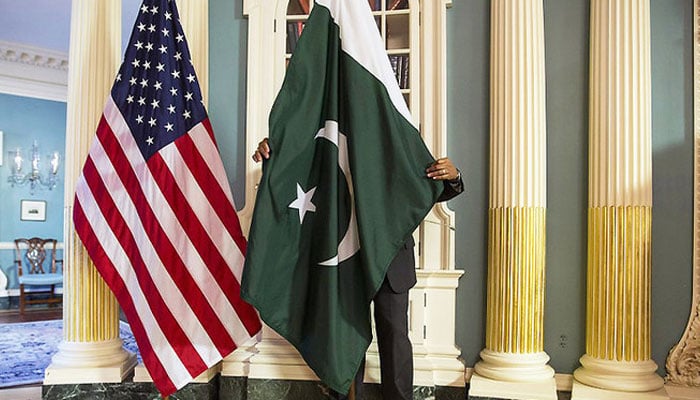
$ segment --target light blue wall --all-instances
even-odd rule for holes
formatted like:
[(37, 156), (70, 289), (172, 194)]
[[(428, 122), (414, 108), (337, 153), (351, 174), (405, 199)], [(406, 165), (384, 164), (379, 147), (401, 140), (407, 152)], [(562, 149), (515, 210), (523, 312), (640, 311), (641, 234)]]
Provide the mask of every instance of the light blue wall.
[(448, 204), (456, 212), (456, 268), (465, 270), (457, 292), (457, 315), (456, 338), (458, 346), (462, 348), (462, 357), (468, 366), (472, 366), (479, 360), (478, 355), (485, 343), (485, 310), (486, 252), (488, 195), (489, 119), (489, 1), (456, 1), (448, 12), (447, 52), (448, 110), (448, 155), (461, 170), (466, 187), (466, 191)]
[[(4, 133), (3, 165), (0, 169), (0, 242), (10, 242), (19, 237), (51, 237), (63, 241), (63, 164), (60, 168), (59, 175), (60, 182), (54, 190), (39, 189), (32, 195), (27, 185), (11, 187), (7, 181), (9, 174), (9, 162), (7, 151), (19, 147), (23, 149), (26, 157), (34, 139), (38, 141), (45, 167), (46, 154), (57, 149), (63, 158), (65, 149), (66, 103), (0, 94), (0, 128)], [(20, 202), (24, 199), (47, 201), (46, 222), (20, 221)], [(16, 273), (12, 268), (13, 256), (11, 250), (0, 250), (0, 267), (8, 275), (10, 288), (16, 288)]]
[(548, 169), (547, 251), (547, 280), (545, 322), (545, 351), (552, 357), (551, 365), (557, 372), (572, 372), (578, 365), (578, 358), (585, 353), (586, 265), (586, 253), (588, 190), (587, 180), (588, 152), (588, 58), (589, 1), (545, 1), (545, 42), (547, 99)]
[(652, 85), (653, 193), (654, 199), (652, 237), (652, 357), (662, 366), (671, 347), (677, 343), (683, 333), (690, 312), (692, 287), (693, 219), (693, 72), (693, 2), (682, 0), (655, 0), (651, 2)]
[(243, 208), (245, 197), (245, 153), (246, 84), (247, 38), (248, 20), (242, 16), (242, 1), (210, 1), (209, 17), (210, 21), (210, 81), (208, 110), (223, 162), (228, 175), (237, 209)]

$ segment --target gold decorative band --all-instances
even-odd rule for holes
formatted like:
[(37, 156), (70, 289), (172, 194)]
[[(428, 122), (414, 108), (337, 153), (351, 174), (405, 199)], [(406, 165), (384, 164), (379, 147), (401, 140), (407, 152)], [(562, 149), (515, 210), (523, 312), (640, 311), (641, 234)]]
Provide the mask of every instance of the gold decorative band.
[(486, 349), (498, 352), (519, 353), (543, 352), (543, 323), (545, 280), (546, 209), (542, 207), (503, 207), (489, 209), (489, 245), (486, 336)]
[(74, 234), (71, 251), (70, 264), (66, 266), (66, 282), (64, 286), (64, 326), (63, 333), (65, 341), (74, 342), (99, 342), (119, 338), (118, 305), (113, 294), (92, 263), (76, 234)]
[(586, 350), (588, 355), (601, 359), (620, 361), (641, 361), (650, 359), (650, 309), (651, 257), (651, 232), (652, 210), (650, 206), (620, 206), (616, 207), (589, 207), (587, 307)]

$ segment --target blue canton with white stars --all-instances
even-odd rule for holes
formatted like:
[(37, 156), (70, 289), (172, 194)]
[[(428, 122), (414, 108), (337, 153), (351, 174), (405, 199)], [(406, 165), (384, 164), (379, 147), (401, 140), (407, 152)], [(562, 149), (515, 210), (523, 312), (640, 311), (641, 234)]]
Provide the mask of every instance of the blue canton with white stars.
[(136, 142), (146, 160), (155, 153), (189, 131), (194, 126), (207, 117), (200, 89), (174, 1), (168, 0), (145, 0), (142, 5), (126, 51), (124, 59), (111, 92), (113, 98), (132, 132)]

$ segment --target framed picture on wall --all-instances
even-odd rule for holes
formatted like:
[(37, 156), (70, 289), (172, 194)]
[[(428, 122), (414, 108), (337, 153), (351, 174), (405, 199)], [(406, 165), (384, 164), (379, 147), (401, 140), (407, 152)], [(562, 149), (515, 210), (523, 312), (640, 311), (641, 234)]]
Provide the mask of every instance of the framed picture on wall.
[(46, 201), (34, 200), (21, 200), (20, 220), (25, 221), (46, 221)]

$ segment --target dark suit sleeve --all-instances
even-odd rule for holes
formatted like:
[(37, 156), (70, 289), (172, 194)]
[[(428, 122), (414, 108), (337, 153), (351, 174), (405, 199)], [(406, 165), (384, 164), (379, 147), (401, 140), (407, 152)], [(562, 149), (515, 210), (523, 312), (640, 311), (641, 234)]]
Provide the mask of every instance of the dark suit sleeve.
[(449, 200), (453, 198), (458, 195), (464, 191), (464, 186), (463, 181), (460, 176), (460, 179), (452, 181), (444, 180), (444, 189), (442, 193), (436, 202), (441, 202)]

